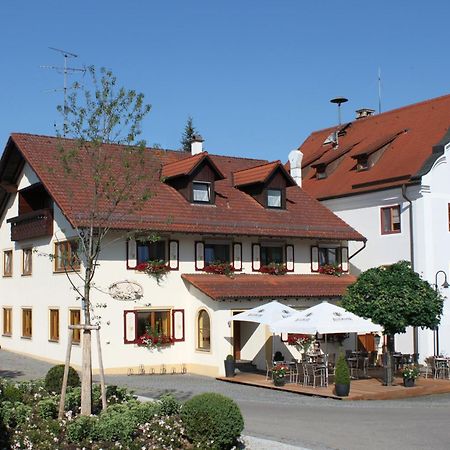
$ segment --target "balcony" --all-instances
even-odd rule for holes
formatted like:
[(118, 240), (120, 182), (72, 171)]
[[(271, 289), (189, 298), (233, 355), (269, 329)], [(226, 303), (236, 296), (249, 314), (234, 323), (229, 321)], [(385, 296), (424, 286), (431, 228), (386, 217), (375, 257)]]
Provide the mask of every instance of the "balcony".
[(53, 210), (50, 208), (47, 208), (29, 212), (7, 220), (8, 223), (11, 223), (11, 241), (17, 241), (39, 237), (52, 236), (53, 234)]

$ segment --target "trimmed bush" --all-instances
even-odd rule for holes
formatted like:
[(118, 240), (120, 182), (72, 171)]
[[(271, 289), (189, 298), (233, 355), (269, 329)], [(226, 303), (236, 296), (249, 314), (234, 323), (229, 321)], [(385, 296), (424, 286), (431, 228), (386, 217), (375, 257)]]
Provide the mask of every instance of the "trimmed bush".
[(341, 384), (345, 385), (350, 384), (350, 373), (348, 365), (346, 360), (344, 354), (341, 353), (337, 361), (335, 371), (335, 384)]
[(79, 416), (72, 421), (68, 423), (66, 431), (67, 441), (70, 443), (76, 443), (80, 444), (85, 440), (91, 440), (93, 441), (97, 439), (97, 434), (96, 427), (98, 419), (94, 417), (90, 416)]
[(46, 398), (39, 401), (36, 406), (38, 415), (44, 419), (57, 419), (58, 407), (57, 400), (54, 398)]
[(179, 402), (170, 394), (169, 394), (162, 396), (159, 401), (159, 410), (158, 412), (160, 416), (171, 416), (179, 413), (180, 411), (181, 406)]
[(237, 404), (231, 399), (222, 395), (214, 393), (204, 393), (194, 397), (185, 403), (181, 411), (181, 416), (186, 429), (187, 436), (193, 443), (201, 448), (218, 449), (228, 449), (234, 446), (244, 427), (243, 417)]
[[(45, 388), (50, 392), (60, 393), (61, 391), (62, 384), (64, 372), (64, 364), (60, 365), (57, 365), (51, 368), (47, 373), (45, 380)], [(69, 367), (68, 380), (67, 387), (76, 387), (80, 386), (80, 379), (78, 373), (71, 367)]]

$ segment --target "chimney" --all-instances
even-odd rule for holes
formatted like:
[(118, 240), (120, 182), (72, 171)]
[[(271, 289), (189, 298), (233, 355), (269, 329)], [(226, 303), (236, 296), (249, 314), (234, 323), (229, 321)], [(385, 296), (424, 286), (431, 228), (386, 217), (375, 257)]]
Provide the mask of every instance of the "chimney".
[(362, 108), (357, 110), (356, 111), (356, 118), (357, 120), (363, 118), (371, 116), (374, 114), (375, 110), (368, 108)]
[(302, 171), (301, 173), (302, 168), (301, 163), (302, 165), (303, 153), (299, 150), (295, 149), (289, 153), (288, 157), (290, 165), (290, 174), (298, 186), (302, 187)]
[(201, 135), (197, 134), (196, 134), (192, 136), (191, 147), (191, 153), (192, 155), (196, 155), (203, 152), (203, 144), (204, 140)]

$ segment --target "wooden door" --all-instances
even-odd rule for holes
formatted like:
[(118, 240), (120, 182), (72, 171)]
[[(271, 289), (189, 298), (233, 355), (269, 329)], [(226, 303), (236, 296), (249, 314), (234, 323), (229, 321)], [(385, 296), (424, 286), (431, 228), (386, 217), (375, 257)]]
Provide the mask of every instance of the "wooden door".
[(377, 349), (375, 347), (375, 342), (374, 335), (370, 333), (369, 334), (359, 335), (358, 336), (358, 350), (362, 351), (371, 352)]

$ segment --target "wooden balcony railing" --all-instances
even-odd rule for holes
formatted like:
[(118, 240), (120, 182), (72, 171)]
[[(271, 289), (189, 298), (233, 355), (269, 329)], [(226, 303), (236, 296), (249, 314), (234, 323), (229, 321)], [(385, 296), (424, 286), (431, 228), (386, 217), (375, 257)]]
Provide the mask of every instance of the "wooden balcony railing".
[(19, 215), (19, 216), (7, 220), (8, 223), (11, 223), (11, 241), (17, 241), (38, 237), (53, 236), (53, 210), (50, 208), (46, 208)]

